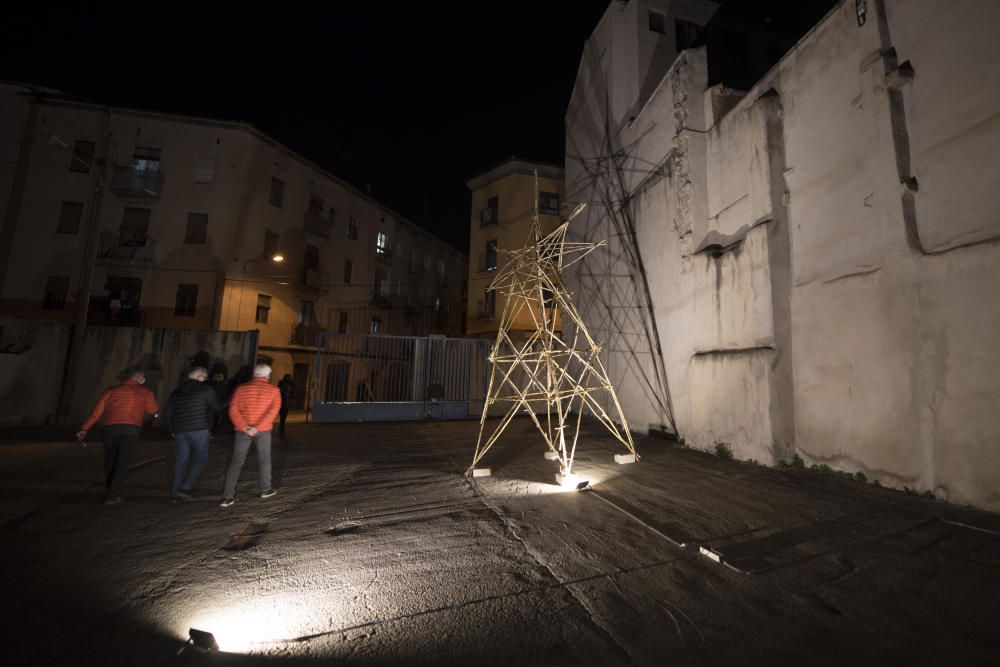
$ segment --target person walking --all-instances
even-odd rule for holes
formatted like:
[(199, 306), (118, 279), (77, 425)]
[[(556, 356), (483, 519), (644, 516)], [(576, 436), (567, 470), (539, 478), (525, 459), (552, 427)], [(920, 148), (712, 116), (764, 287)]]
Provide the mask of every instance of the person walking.
[(227, 376), (227, 370), (225, 365), (221, 363), (216, 363), (211, 370), (211, 377), (210, 384), (214, 391), (220, 407), (213, 429), (223, 426), (229, 426), (227, 414), (228, 410), (229, 388), (226, 380)]
[(253, 379), (237, 387), (230, 400), (229, 413), (235, 432), (233, 456), (226, 478), (221, 507), (229, 507), (234, 503), (237, 483), (251, 444), (256, 447), (259, 469), (260, 498), (269, 498), (277, 493), (271, 486), (271, 433), (273, 422), (281, 407), (281, 394), (279, 388), (270, 384), (271, 368), (268, 364), (258, 364), (253, 370)]
[(146, 413), (158, 418), (159, 407), (152, 391), (142, 386), (145, 382), (144, 370), (132, 368), (126, 371), (124, 380), (119, 384), (104, 391), (87, 419), (76, 434), (78, 441), (83, 442), (89, 430), (100, 420), (102, 424), (106, 494), (105, 505), (112, 505), (121, 502), (121, 490)]
[[(185, 500), (194, 500), (194, 486), (208, 459), (211, 430), (215, 423), (217, 414), (221, 409), (215, 390), (207, 383), (208, 371), (203, 367), (194, 367), (188, 376), (169, 397), (164, 413), (164, 422), (176, 441), (174, 474), (171, 489), (171, 496), (174, 501)], [(187, 466), (193, 452), (194, 462), (189, 472)]]
[(295, 399), (295, 390), (294, 383), (290, 374), (285, 374), (282, 379), (278, 382), (278, 386), (281, 396), (281, 405), (279, 413), (279, 429), (282, 434), (285, 432), (285, 426), (288, 413), (292, 407)]

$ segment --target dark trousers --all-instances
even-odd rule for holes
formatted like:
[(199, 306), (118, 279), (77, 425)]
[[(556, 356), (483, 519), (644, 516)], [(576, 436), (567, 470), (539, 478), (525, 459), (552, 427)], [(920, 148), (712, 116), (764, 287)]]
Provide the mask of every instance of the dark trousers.
[(290, 410), (290, 406), (281, 405), (283, 406), (279, 410), (279, 430), (284, 432), (285, 428), (286, 419), (289, 411)]
[(127, 425), (111, 425), (103, 427), (104, 466), (105, 472), (105, 481), (109, 499), (119, 497), (121, 493), (121, 488), (138, 441), (139, 427)]
[[(206, 429), (176, 433), (175, 462), (173, 481), (171, 489), (171, 496), (176, 498), (178, 491), (188, 491), (192, 490), (207, 462), (209, 453), (210, 431)], [(194, 455), (194, 462), (189, 472), (187, 466), (192, 454)]]

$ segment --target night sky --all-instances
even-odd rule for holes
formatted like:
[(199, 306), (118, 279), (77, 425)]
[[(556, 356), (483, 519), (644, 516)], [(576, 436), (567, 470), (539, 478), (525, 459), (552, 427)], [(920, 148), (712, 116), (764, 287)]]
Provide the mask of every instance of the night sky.
[[(17, 3), (5, 9), (4, 25), (0, 30), (0, 79), (45, 85), (93, 102), (246, 121), (360, 188), (371, 183), (373, 196), (462, 250), (467, 250), (469, 201), (465, 180), (511, 155), (562, 163), (564, 139), (563, 118), (583, 46), (610, 0), (506, 0), (496, 3), (341, 2), (183, 5), (163, 2), (55, 10), (49, 3)], [(766, 22), (788, 33), (788, 46), (832, 5), (834, 0), (729, 0), (716, 18)]]

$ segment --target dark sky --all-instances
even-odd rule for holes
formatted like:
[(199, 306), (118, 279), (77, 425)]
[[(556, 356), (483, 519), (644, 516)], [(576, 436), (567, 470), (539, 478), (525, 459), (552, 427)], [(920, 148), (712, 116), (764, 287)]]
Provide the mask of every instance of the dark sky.
[[(358, 187), (371, 182), (374, 197), (466, 251), (469, 197), (464, 180), (511, 155), (562, 163), (563, 118), (583, 45), (610, 0), (503, 0), (499, 2), (285, 2), (189, 5), (171, 2), (79, 5), (63, 11), (46, 2), (16, 3), (6, 8), (0, 35), (0, 78), (49, 86), (90, 101), (249, 122)], [(760, 18), (792, 6), (831, 4), (832, 0), (730, 0), (724, 9)]]

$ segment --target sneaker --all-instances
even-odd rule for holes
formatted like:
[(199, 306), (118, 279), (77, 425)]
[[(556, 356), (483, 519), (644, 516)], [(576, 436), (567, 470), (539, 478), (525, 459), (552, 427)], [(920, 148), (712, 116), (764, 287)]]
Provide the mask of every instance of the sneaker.
[(114, 505), (122, 502), (122, 497), (112, 497), (108, 496), (104, 501), (104, 505)]
[(220, 506), (223, 507), (228, 507), (234, 504), (235, 500), (234, 498), (225, 498), (221, 501)]
[(177, 499), (187, 501), (192, 501), (197, 499), (191, 490), (187, 490), (181, 489), (175, 494), (174, 498)]
[(270, 488), (261, 493), (260, 497), (263, 499), (264, 498), (268, 498), (273, 496), (277, 494), (277, 493), (276, 489)]

